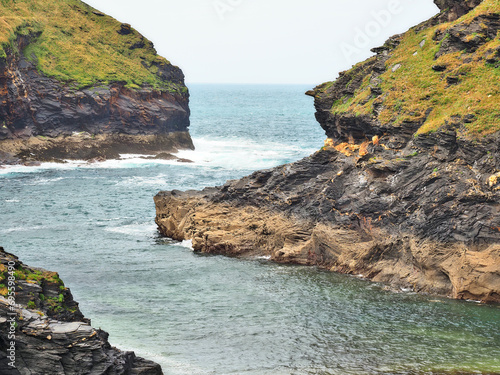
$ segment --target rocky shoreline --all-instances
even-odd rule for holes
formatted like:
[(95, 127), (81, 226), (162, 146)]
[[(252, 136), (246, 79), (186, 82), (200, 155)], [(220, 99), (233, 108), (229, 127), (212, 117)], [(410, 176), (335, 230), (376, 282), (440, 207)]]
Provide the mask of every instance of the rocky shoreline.
[(168, 156), (168, 160), (179, 159), (171, 154), (184, 149), (195, 149), (188, 131), (182, 132), (169, 133), (164, 135), (140, 135), (108, 134), (92, 135), (86, 132), (75, 133), (71, 135), (52, 138), (41, 136), (26, 139), (6, 140), (0, 143), (0, 165), (13, 165), (17, 164), (34, 165), (41, 162), (54, 162), (63, 163), (67, 160), (102, 161), (110, 159), (120, 159), (120, 154), (132, 154), (151, 155), (148, 157), (161, 159)]
[[(448, 165), (440, 163), (427, 154), (402, 158), (395, 164), (370, 162), (374, 154), (369, 154), (364, 161), (343, 154), (332, 148), (321, 151), (299, 162), (256, 173), (239, 181), (232, 181), (221, 187), (200, 192), (161, 192), (155, 198), (158, 228), (163, 235), (178, 240), (192, 240), (195, 251), (234, 256), (269, 256), (272, 261), (317, 266), (337, 272), (363, 276), (371, 280), (419, 292), (485, 302), (500, 302), (500, 272), (499, 219), (495, 205), (488, 204), (498, 201), (498, 193), (475, 180), (468, 164), (460, 164), (447, 172)], [(472, 181), (459, 183), (453, 178), (454, 173), (469, 173)], [(451, 191), (458, 192), (457, 196), (450, 196)]]
[[(160, 365), (136, 356), (133, 352), (124, 352), (111, 346), (108, 341), (108, 334), (102, 330), (93, 328), (90, 321), (83, 316), (69, 289), (64, 286), (57, 273), (30, 267), (22, 262), (15, 256), (0, 249), (0, 373), (6, 375), (22, 375), (26, 374), (49, 375), (103, 374), (126, 375), (163, 375)], [(9, 285), (9, 277), (15, 279), (13, 287)], [(13, 288), (14, 294), (9, 294), (9, 287)]]
[[(500, 302), (500, 150), (499, 132), (490, 132), (477, 136), (466, 127), (479, 120), (474, 116), (457, 114), (445, 119), (440, 127), (432, 131), (420, 130), (433, 113), (442, 113), (430, 104), (421, 111), (408, 112), (407, 119), (397, 124), (402, 115), (384, 123), (391, 104), (391, 91), (398, 90), (397, 80), (392, 88), (383, 86), (382, 74), (391, 74), (401, 70), (404, 63), (393, 65), (389, 62), (400, 50), (398, 46), (416, 33), (432, 30), (438, 25), (468, 16), (481, 2), (436, 1), (443, 13), (403, 34), (393, 37), (382, 47), (373, 50), (377, 55), (341, 74), (337, 81), (323, 84), (306, 94), (315, 97), (316, 117), (328, 136), (325, 147), (313, 155), (298, 162), (255, 173), (238, 181), (230, 181), (223, 186), (198, 192), (161, 192), (155, 197), (157, 226), (163, 235), (179, 240), (192, 240), (195, 251), (236, 256), (265, 255), (278, 262), (313, 265), (338, 272), (363, 275), (368, 279), (419, 292), (496, 303)], [(488, 19), (490, 27), (496, 34), (499, 14), (479, 13), (465, 19), (456, 38), (442, 39), (444, 34), (438, 26), (435, 41), (417, 39), (407, 58), (415, 59), (423, 45), (442, 56), (455, 55), (476, 32), (477, 23)], [(485, 38), (478, 41), (459, 64), (485, 64), (480, 45), (490, 42)], [(447, 76), (442, 76), (442, 90), (446, 94), (459, 89)], [(423, 67), (434, 74), (441, 69), (433, 65)], [(449, 26), (451, 35), (460, 28), (452, 22)], [(425, 96), (414, 105), (424, 106), (429, 98)], [(399, 103), (401, 112), (405, 104)]]

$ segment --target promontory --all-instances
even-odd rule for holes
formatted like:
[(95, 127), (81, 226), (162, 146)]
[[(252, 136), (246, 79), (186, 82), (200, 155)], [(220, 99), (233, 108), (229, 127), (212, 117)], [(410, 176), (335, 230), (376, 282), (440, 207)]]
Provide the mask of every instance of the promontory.
[(78, 0), (18, 0), (0, 2), (0, 164), (7, 163), (69, 159), (117, 158), (121, 153), (148, 153), (171, 152), (181, 148), (192, 149), (193, 145), (188, 132), (189, 122), (189, 92), (185, 85), (183, 72), (157, 53), (152, 43), (128, 24), (121, 23)]
[(373, 49), (374, 56), (341, 73), (335, 81), (325, 83), (308, 92), (315, 99), (316, 117), (328, 137), (320, 151), (298, 162), (255, 173), (238, 181), (229, 181), (223, 186), (198, 192), (161, 192), (156, 196), (157, 224), (163, 234), (178, 240), (191, 240), (196, 251), (237, 256), (267, 256), (278, 262), (312, 265), (339, 272), (357, 275), (394, 287), (463, 299), (500, 303), (500, 5), (498, 0), (471, 1), (435, 0), (441, 13), (403, 34), (391, 37), (383, 46)]

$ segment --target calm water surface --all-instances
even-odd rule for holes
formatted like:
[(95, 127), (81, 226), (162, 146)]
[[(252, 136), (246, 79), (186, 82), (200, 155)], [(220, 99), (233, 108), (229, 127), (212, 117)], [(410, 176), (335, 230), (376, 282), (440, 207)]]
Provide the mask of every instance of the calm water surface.
[(154, 206), (152, 198), (160, 189), (194, 189), (221, 184), (257, 170), (300, 159), (321, 147), (325, 135), (314, 120), (312, 99), (303, 96), (306, 86), (236, 86), (192, 85), (192, 134), (197, 148), (196, 152), (182, 152), (181, 156), (195, 160), (193, 165), (133, 158), (90, 165), (74, 162), (63, 165), (45, 164), (41, 167), (16, 167), (0, 170), (0, 244), (29, 264), (58, 271), (93, 324), (110, 332), (112, 344), (161, 363), (166, 375), (239, 374), (409, 374), (459, 370), (471, 373), (500, 373), (500, 308), (404, 293), (398, 294), (386, 291), (381, 286), (351, 277), (324, 272), (312, 268), (276, 265), (262, 259), (242, 260), (193, 254), (189, 247), (160, 237), (154, 224)]

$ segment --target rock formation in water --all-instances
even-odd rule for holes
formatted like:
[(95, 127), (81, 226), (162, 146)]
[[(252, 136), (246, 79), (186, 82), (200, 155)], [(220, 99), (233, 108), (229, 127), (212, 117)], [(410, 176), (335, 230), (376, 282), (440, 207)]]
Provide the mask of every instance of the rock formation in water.
[(69, 289), (64, 286), (57, 273), (30, 267), (20, 262), (18, 258), (0, 248), (0, 375), (22, 375), (26, 374), (47, 375), (75, 375), (79, 374), (112, 375), (163, 375), (160, 365), (135, 356), (134, 352), (123, 352), (111, 346), (108, 341), (108, 334), (100, 329), (95, 329), (91, 326), (90, 321), (83, 316)]
[(79, 1), (57, 0), (20, 0), (0, 3), (0, 163), (33, 160), (115, 158), (121, 153), (145, 153), (170, 152), (180, 148), (192, 149), (193, 145), (188, 132), (189, 122), (189, 96), (182, 71), (157, 54), (152, 44), (129, 25), (123, 24)]
[(161, 192), (156, 197), (157, 223), (162, 234), (178, 240), (192, 239), (195, 251), (239, 256), (266, 255), (279, 262), (314, 265), (340, 272), (365, 276), (372, 280), (421, 292), (489, 302), (500, 302), (500, 79), (500, 7), (497, 0), (461, 1), (436, 1), (443, 11), (436, 17), (388, 40), (384, 46), (374, 49), (375, 56), (342, 73), (336, 81), (325, 83), (306, 93), (315, 98), (316, 118), (329, 136), (322, 150), (298, 162), (255, 173), (238, 181), (230, 181), (223, 186), (198, 192)]

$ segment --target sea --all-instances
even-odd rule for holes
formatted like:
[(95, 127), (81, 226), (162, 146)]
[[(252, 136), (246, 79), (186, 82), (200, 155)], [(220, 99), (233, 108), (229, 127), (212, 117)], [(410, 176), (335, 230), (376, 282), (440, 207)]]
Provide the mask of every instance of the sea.
[(92, 324), (109, 332), (112, 345), (160, 363), (166, 375), (179, 375), (382, 374), (431, 374), (435, 373), (500, 374), (500, 306), (421, 295), (405, 290), (395, 292), (357, 276), (340, 275), (311, 267), (279, 265), (264, 258), (238, 259), (193, 253), (189, 242), (177, 242), (160, 236), (155, 225), (154, 195), (162, 190), (185, 190), (220, 185), (229, 180), (306, 157), (322, 147), (325, 135), (314, 117), (313, 99), (303, 94), (313, 86), (301, 85), (190, 85), (192, 118), (191, 133), (197, 150), (179, 152), (180, 157), (191, 159), (195, 163), (141, 159), (139, 155), (123, 155), (122, 159), (89, 164), (83, 161), (72, 161), (64, 164), (44, 163), (38, 167), (12, 166), (0, 170), (0, 245), (29, 265), (57, 271)]

